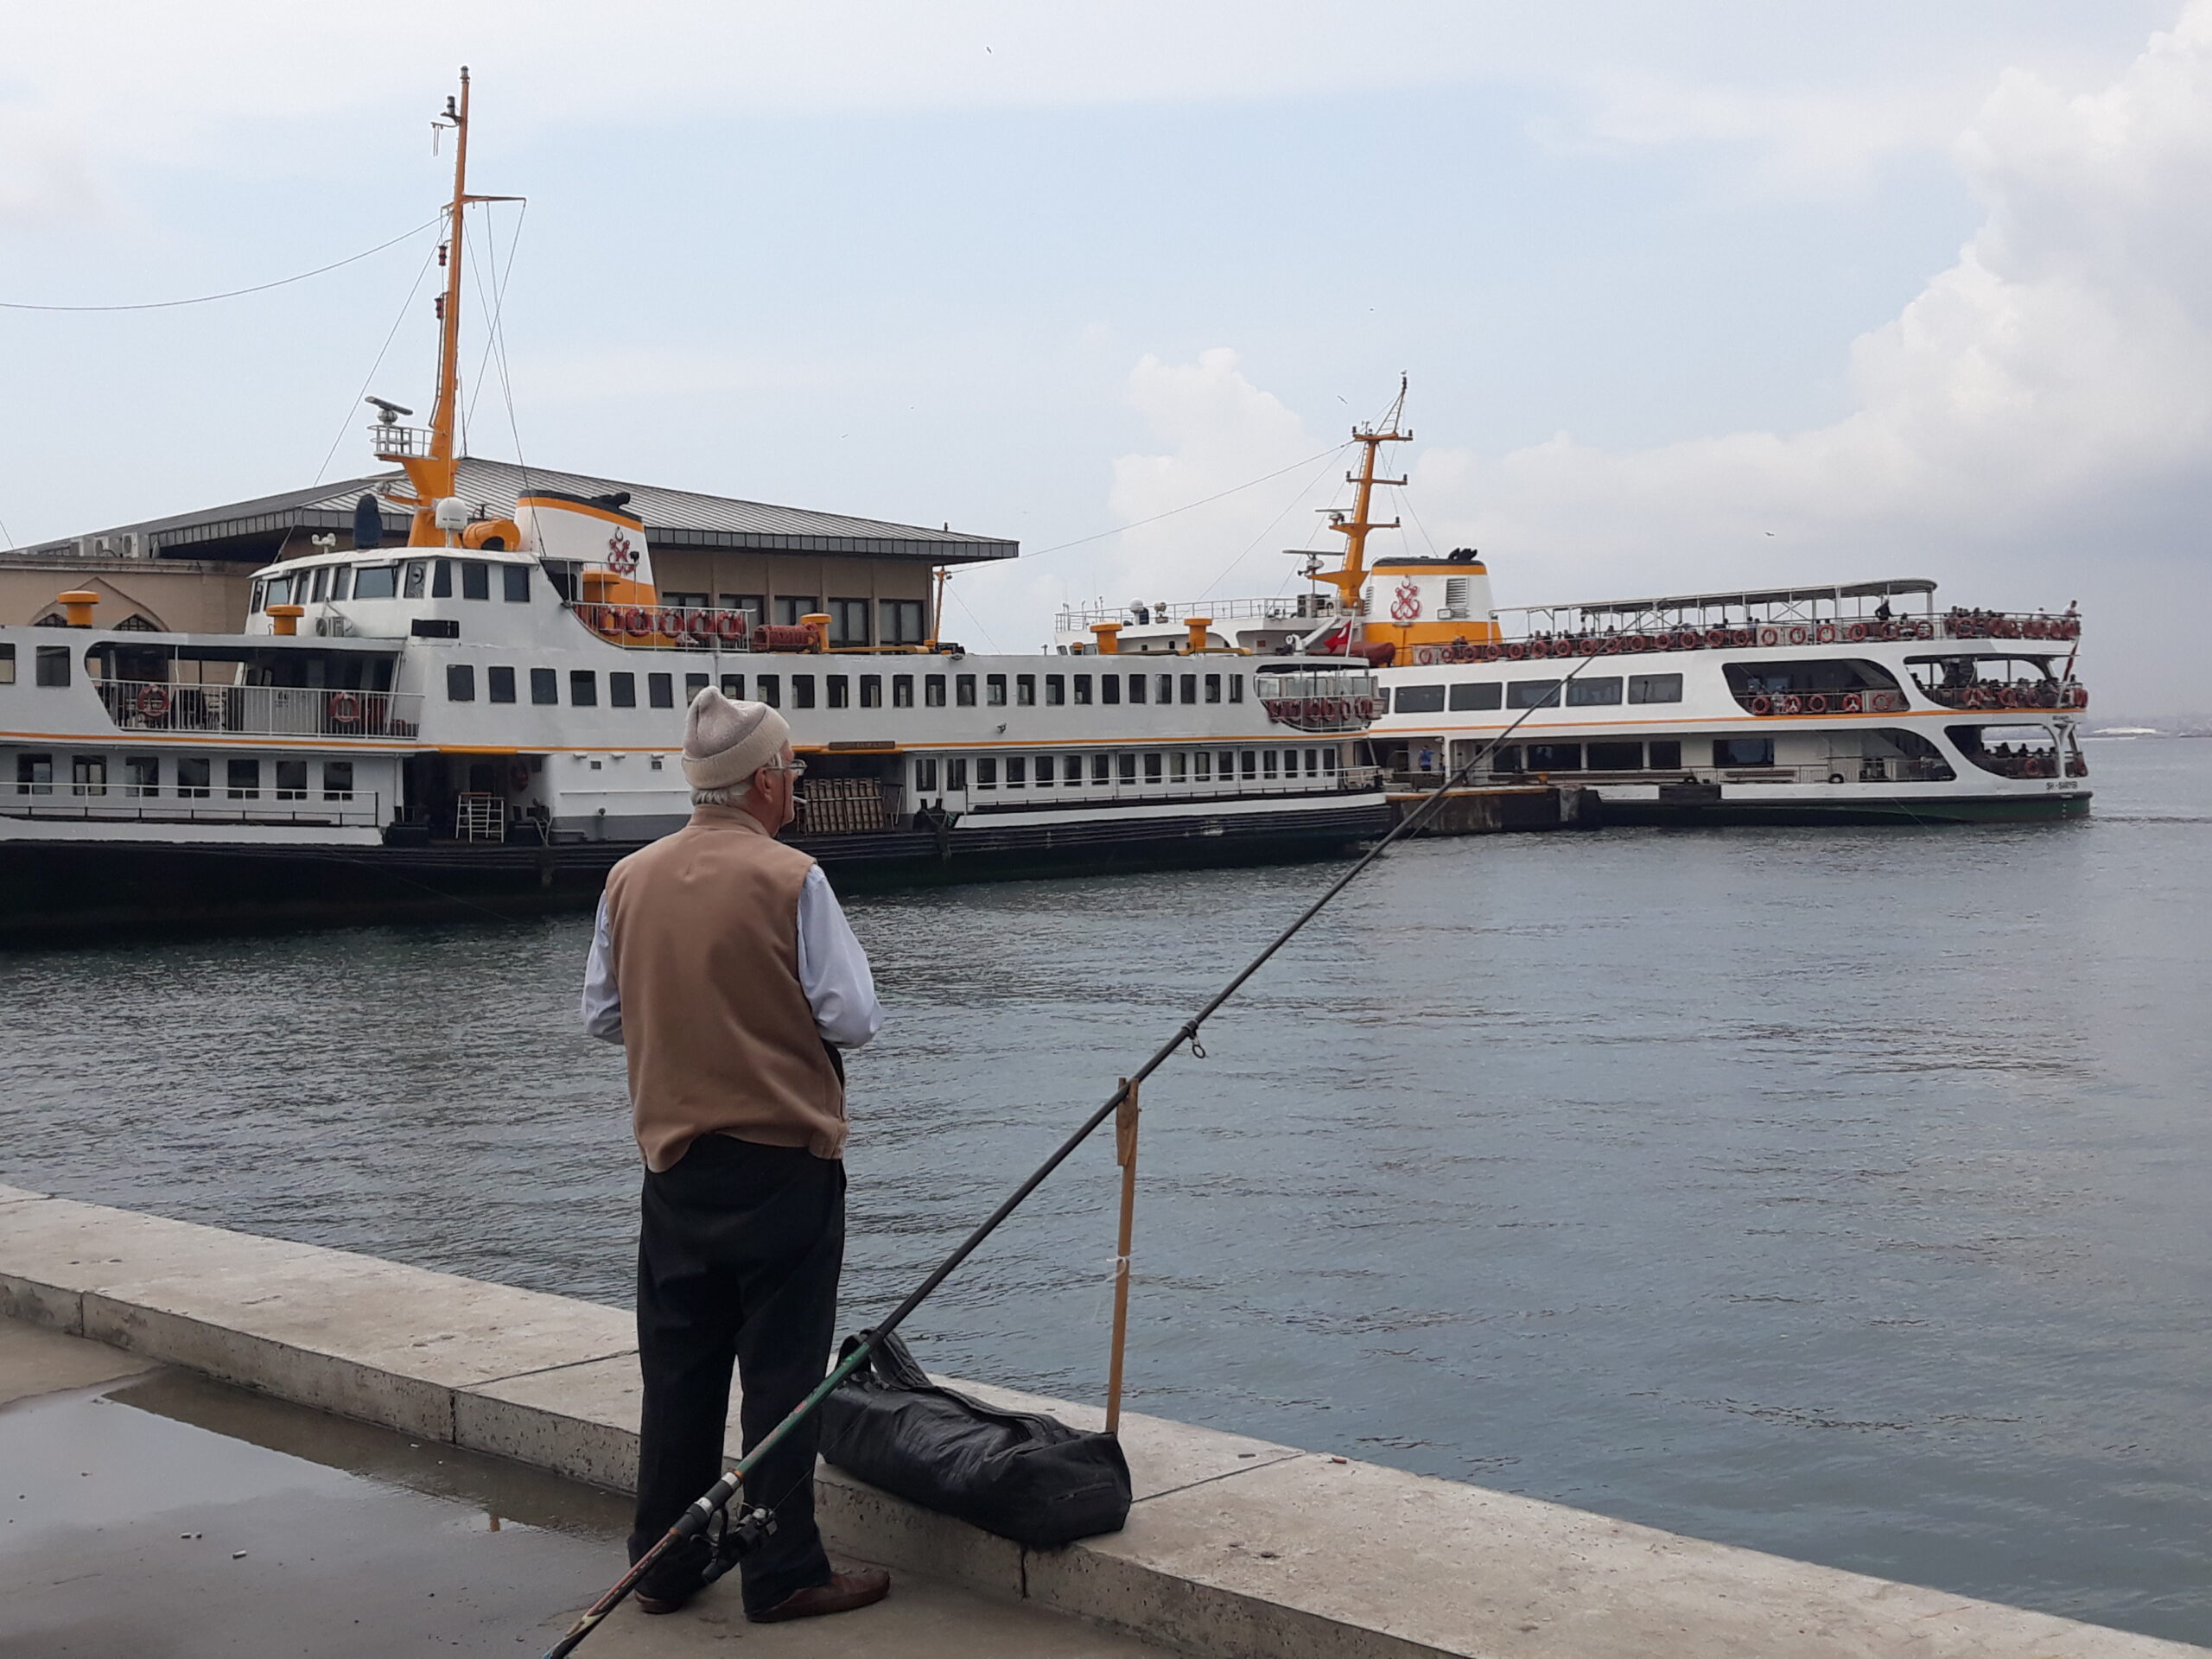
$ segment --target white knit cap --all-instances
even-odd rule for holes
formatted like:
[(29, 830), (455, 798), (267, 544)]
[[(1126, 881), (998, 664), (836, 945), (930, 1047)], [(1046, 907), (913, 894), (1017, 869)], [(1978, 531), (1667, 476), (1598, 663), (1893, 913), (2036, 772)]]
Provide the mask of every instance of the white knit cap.
[(748, 785), (756, 771), (775, 763), (791, 734), (788, 724), (776, 709), (758, 702), (734, 702), (709, 685), (695, 696), (687, 713), (682, 768), (693, 790), (712, 790)]

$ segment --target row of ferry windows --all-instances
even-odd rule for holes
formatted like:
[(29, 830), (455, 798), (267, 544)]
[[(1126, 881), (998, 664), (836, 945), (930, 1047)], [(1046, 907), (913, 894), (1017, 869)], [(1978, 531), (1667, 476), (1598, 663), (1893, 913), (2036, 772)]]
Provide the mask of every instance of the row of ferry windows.
[(1264, 782), (1331, 776), (1338, 771), (1338, 752), (1332, 747), (1306, 749), (1128, 751), (1058, 756), (1047, 754), (947, 758), (919, 757), (913, 761), (914, 789), (922, 795), (948, 791), (1123, 785), (1233, 785), (1242, 780)]
[[(51, 795), (61, 791), (78, 797), (106, 797), (111, 791), (108, 757), (97, 754), (68, 756), (69, 776), (66, 784), (57, 783), (55, 755), (23, 752), (16, 756), (16, 792), (20, 795)], [(160, 756), (125, 756), (115, 791), (128, 798), (149, 798), (162, 794), (163, 762)], [(217, 793), (213, 759), (187, 755), (173, 761), (173, 791), (178, 798), (213, 798)], [(261, 798), (264, 786), (264, 762), (258, 758), (230, 758), (224, 764), (222, 796), (233, 800)], [(276, 800), (306, 800), (310, 793), (309, 760), (278, 759), (270, 763), (271, 791)], [(320, 763), (321, 794), (325, 801), (351, 801), (354, 792), (354, 762), (330, 760)]]
[[(258, 612), (269, 605), (392, 598), (454, 597), (458, 567), (460, 598), (487, 601), (491, 596), (491, 564), (484, 561), (440, 559), (374, 564), (321, 566), (292, 575), (270, 577), (256, 584), (251, 609)], [(508, 602), (528, 602), (531, 596), (531, 566), (505, 563), (500, 565), (502, 596)]]
[(1402, 714), (1493, 709), (1503, 708), (1521, 709), (1561, 706), (1572, 707), (1592, 707), (1680, 702), (1683, 696), (1683, 675), (1673, 673), (1594, 677), (1582, 677), (1563, 682), (1559, 678), (1400, 685), (1393, 696), (1392, 712)]
[[(792, 708), (842, 708), (855, 706), (868, 708), (884, 707), (887, 679), (891, 708), (915, 707), (918, 679), (924, 707), (962, 706), (1020, 706), (1047, 705), (1121, 704), (1164, 703), (1244, 702), (1246, 677), (1240, 674), (762, 674), (750, 676), (754, 698), (771, 706), (784, 706), (786, 678)], [(508, 665), (491, 665), (484, 669), (484, 698), (495, 704), (518, 702), (517, 669)], [(568, 671), (568, 702), (574, 707), (599, 706), (599, 670), (579, 669)], [(447, 697), (452, 702), (473, 702), (478, 696), (477, 665), (458, 662), (447, 666)], [(639, 676), (627, 670), (607, 672), (607, 706), (637, 708)], [(561, 702), (559, 677), (553, 668), (529, 669), (530, 702), (548, 706)], [(674, 707), (674, 676), (667, 672), (645, 673), (646, 707), (666, 709)], [(747, 696), (747, 675), (724, 674), (719, 689), (734, 700)], [(708, 674), (685, 675), (686, 703), (709, 683)]]

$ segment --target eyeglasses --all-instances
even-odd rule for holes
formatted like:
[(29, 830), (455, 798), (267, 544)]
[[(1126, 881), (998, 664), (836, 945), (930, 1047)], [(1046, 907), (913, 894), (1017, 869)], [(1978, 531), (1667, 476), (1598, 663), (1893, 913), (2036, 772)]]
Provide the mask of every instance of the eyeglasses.
[(808, 763), (799, 759), (796, 759), (788, 765), (778, 764), (762, 767), (758, 770), (788, 772), (796, 777), (804, 775), (808, 769)]

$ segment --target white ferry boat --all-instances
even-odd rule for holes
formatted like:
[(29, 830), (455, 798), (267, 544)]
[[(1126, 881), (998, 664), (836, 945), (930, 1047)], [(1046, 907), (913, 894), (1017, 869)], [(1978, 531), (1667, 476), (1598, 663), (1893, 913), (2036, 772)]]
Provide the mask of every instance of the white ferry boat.
[(1602, 822), (1921, 822), (2062, 817), (2086, 813), (2091, 796), (2076, 728), (2088, 697), (2075, 671), (2082, 626), (2075, 611), (2021, 614), (1938, 607), (1934, 582), (1904, 579), (1495, 609), (1486, 565), (1471, 550), (1432, 558), (1365, 560), (1370, 519), (1376, 477), (1379, 446), (1411, 439), (1388, 419), (1352, 433), (1364, 450), (1351, 510), (1332, 514), (1331, 527), (1347, 537), (1344, 563), (1328, 571), (1304, 553), (1316, 591), (1293, 598), (1071, 611), (1058, 619), (1058, 649), (1080, 656), (1106, 638), (1125, 656), (1146, 653), (1201, 628), (1219, 646), (1330, 652), (1376, 667), (1386, 700), (1363, 747), (1400, 801), (1471, 764), (1470, 789), (1573, 786), (1597, 803)]
[[(916, 645), (836, 647), (827, 613), (769, 626), (752, 609), (664, 603), (643, 521), (620, 491), (588, 498), (523, 483), (486, 508), (484, 468), (461, 499), (454, 443), (466, 143), (456, 145), (436, 403), (428, 428), (402, 426), (391, 405), (371, 429), (376, 454), (399, 466), (346, 537), (255, 572), (245, 632), (208, 635), (99, 625), (95, 591), (61, 595), (62, 626), (0, 629), (0, 932), (97, 928), (113, 924), (443, 915), (589, 897), (614, 859), (685, 821), (690, 800), (677, 766), (683, 707), (707, 684), (782, 708), (809, 768), (793, 840), (850, 885), (1315, 855), (1382, 833), (1389, 814), (1374, 766), (1356, 762), (1354, 740), (1381, 699), (1364, 662), (1254, 656), (1187, 629), (1179, 649), (1135, 661), (968, 654), (922, 619)], [(406, 545), (382, 545), (383, 504), (410, 515)], [(467, 79), (452, 118), (466, 139)]]

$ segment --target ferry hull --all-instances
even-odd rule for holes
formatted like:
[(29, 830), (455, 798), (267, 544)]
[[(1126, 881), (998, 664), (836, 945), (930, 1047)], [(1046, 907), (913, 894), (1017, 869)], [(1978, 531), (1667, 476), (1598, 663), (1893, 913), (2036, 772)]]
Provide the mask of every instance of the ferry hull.
[(1600, 799), (1594, 808), (1599, 822), (1606, 825), (1656, 825), (1661, 826), (1928, 824), (2049, 822), (2085, 817), (2089, 814), (2091, 792), (2085, 791), (2062, 796), (1950, 797), (1906, 800), (1894, 797), (1829, 804), (1806, 800), (1765, 802), (1728, 800), (1713, 804), (1678, 804), (1644, 800)]
[[(0, 938), (15, 943), (143, 930), (207, 930), (480, 918), (587, 906), (595, 901), (607, 869), (643, 842), (566, 842), (552, 846), (322, 846), (15, 838), (4, 846), (9, 879), (0, 894)], [(1389, 810), (1379, 795), (1355, 797), (1321, 808), (1149, 817), (1138, 822), (958, 824), (942, 835), (928, 830), (795, 839), (790, 843), (817, 858), (844, 892), (995, 880), (1271, 862), (1331, 856), (1388, 831)]]

